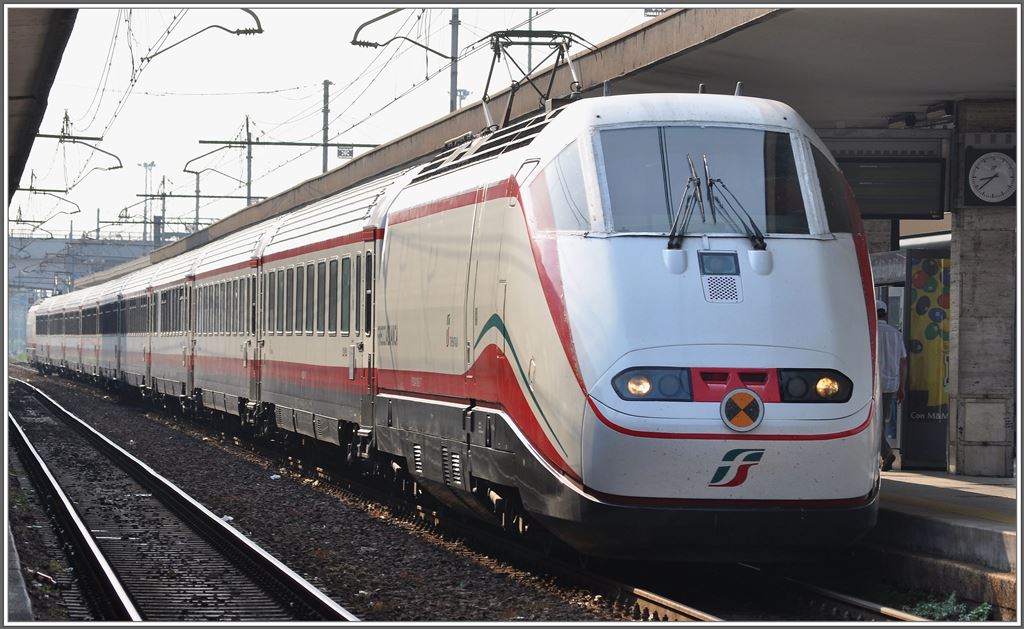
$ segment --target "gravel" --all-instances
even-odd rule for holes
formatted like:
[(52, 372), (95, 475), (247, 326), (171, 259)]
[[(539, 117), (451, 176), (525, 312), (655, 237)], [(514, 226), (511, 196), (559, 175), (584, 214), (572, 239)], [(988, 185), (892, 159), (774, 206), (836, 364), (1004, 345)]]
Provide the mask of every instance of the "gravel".
[(520, 621), (583, 622), (628, 620), (588, 593), (566, 588), (493, 559), (392, 516), (386, 507), (352, 498), (320, 481), (301, 477), (254, 454), (218, 441), (153, 411), (146, 412), (91, 387), (11, 367), (11, 375), (32, 382), (226, 520), (363, 620), (391, 622), (404, 621)]

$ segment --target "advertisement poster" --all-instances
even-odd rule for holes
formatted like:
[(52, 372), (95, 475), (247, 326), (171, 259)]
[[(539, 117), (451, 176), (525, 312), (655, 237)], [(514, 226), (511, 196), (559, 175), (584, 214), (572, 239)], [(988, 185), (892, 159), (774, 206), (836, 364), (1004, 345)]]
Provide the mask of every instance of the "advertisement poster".
[(948, 374), (950, 283), (950, 258), (935, 256), (923, 251), (912, 251), (909, 258), (906, 336), (908, 355), (908, 365), (905, 432), (903, 441), (906, 463), (922, 467), (945, 467), (945, 445), (949, 411), (949, 379)]

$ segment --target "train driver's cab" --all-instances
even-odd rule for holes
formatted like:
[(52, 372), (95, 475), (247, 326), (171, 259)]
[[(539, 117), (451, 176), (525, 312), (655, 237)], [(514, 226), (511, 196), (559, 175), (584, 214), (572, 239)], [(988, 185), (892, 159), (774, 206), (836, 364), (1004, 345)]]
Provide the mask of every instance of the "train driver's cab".
[[(724, 236), (756, 239), (804, 237), (851, 231), (851, 215), (845, 180), (825, 152), (802, 134), (790, 129), (743, 125), (677, 123), (599, 127), (567, 146), (547, 164), (530, 185), (534, 226), (538, 231), (613, 236)], [(824, 212), (813, 211), (820, 190)]]

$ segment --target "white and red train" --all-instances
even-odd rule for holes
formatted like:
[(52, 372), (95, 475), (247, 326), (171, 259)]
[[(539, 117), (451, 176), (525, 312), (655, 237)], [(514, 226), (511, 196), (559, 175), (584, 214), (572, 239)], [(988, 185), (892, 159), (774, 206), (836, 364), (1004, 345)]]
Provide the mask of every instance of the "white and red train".
[(844, 179), (823, 143), (795, 111), (779, 102), (736, 96), (651, 94), (584, 99), (448, 148), (430, 162), (356, 186), (99, 286), (45, 299), (29, 311), (32, 359), (42, 369), (78, 372), (196, 410), (215, 410), (264, 432), (336, 445), (337, 455), (403, 469), (439, 500), (485, 517), (496, 511), (521, 524), (523, 515), (585, 553), (608, 556), (756, 558), (854, 542), (875, 524), (879, 481), (872, 280), (858, 211)]

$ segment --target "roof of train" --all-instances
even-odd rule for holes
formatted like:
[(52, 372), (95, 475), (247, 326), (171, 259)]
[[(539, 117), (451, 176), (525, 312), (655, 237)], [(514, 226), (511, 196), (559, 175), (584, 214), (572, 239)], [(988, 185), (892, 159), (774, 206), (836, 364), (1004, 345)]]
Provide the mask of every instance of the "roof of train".
[[(676, 121), (763, 125), (790, 128), (815, 138), (814, 132), (792, 108), (780, 102), (760, 98), (707, 94), (660, 93), (602, 97), (573, 101), (556, 112), (534, 116), (512, 126), (538, 125), (540, 129), (522, 149), (514, 147), (463, 167), (458, 152), (470, 146), (480, 152), (501, 133), (479, 137), (468, 143), (439, 153), (433, 162), (380, 177), (241, 229), (223, 238), (86, 290), (96, 298), (140, 292), (192, 276), (243, 265), (250, 261), (328, 239), (357, 233), (368, 227), (382, 227), (386, 220), (386, 211), (391, 199), (412, 180), (424, 179), (445, 188), (448, 173), (414, 176), (443, 161), (451, 161), (451, 174), (457, 180), (478, 175), (482, 168), (491, 167), (503, 172), (510, 171), (525, 155), (552, 157), (586, 128), (631, 123)], [(84, 297), (76, 292), (45, 299), (46, 311), (78, 304)]]

